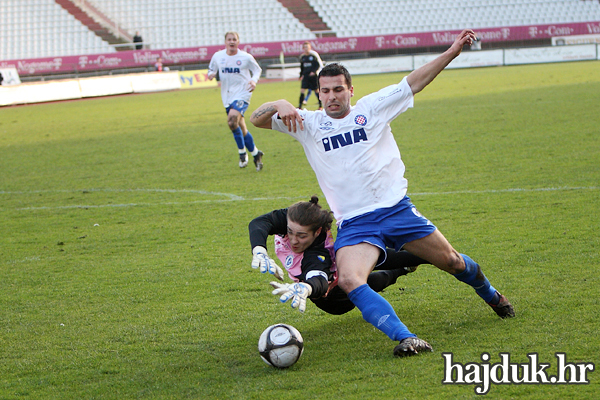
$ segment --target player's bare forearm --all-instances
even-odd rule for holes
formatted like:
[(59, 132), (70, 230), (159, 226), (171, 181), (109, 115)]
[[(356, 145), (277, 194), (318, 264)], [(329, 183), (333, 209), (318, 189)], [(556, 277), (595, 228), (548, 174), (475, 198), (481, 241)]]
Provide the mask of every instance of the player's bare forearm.
[(462, 31), (457, 37), (455, 41), (448, 50), (432, 61), (420, 67), (409, 74), (407, 78), (407, 81), (411, 88), (413, 94), (417, 94), (436, 78), (439, 73), (455, 58), (460, 54), (464, 45), (466, 44), (470, 45), (475, 39), (475, 34), (472, 30), (468, 29)]
[(416, 94), (423, 90), (428, 84), (432, 82), (435, 78), (455, 57), (448, 50), (444, 53), (432, 61), (424, 65), (410, 73), (407, 78), (407, 81), (413, 93)]
[(252, 114), (250, 118), (250, 122), (257, 127), (262, 128), (271, 129), (271, 117), (277, 112), (277, 108), (275, 107), (274, 102), (262, 104), (257, 110), (255, 110)]
[(303, 122), (297, 109), (288, 101), (283, 99), (272, 102), (266, 103), (259, 107), (252, 115), (250, 120), (256, 127), (270, 129), (272, 128), (272, 124), (271, 117), (277, 113), (279, 117), (286, 125), (290, 132), (296, 132), (298, 128), (303, 129)]

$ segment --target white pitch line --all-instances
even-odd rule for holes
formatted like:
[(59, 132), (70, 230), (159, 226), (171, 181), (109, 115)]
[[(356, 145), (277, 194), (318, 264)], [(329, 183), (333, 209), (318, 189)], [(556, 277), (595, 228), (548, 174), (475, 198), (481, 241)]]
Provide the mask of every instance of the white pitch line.
[[(201, 190), (181, 189), (82, 189), (78, 190), (46, 190), (24, 191), (0, 191), (0, 194), (22, 194), (47, 193), (99, 192), (153, 192), (176, 193), (193, 193), (207, 195), (222, 196), (226, 199), (199, 200), (186, 202), (135, 203), (92, 205), (45, 206), (16, 208), (15, 210), (38, 210), (61, 209), (116, 208), (125, 207), (148, 206), (177, 205), (181, 205), (243, 201), (301, 200), (305, 197), (274, 197), (246, 198), (233, 194), (228, 193), (210, 192)], [(494, 190), (495, 189), (477, 191), (473, 190), (438, 192), (409, 193), (409, 196), (422, 196), (443, 195), (466, 194), (485, 194), (527, 192), (571, 191), (580, 190), (598, 190), (600, 187), (596, 186), (589, 187), (564, 187), (542, 188), (514, 188)]]
[(184, 193), (203, 194), (228, 197), (232, 200), (243, 200), (243, 197), (232, 194), (190, 189), (95, 189), (60, 190), (44, 190), (22, 191), (15, 191), (11, 192), (5, 191), (0, 191), (0, 194), (21, 194), (44, 193), (70, 193), (79, 192), (83, 193), (92, 192), (155, 192), (178, 193)]
[(32, 207), (18, 208), (14, 210), (38, 210), (61, 209), (77, 209), (100, 208), (108, 208), (112, 207), (116, 208), (123, 207), (150, 206), (177, 205), (184, 205), (208, 203), (220, 203), (240, 201), (248, 201), (283, 200), (297, 200), (302, 198), (296, 197), (297, 198), (287, 197), (277, 197), (273, 198), (231, 199), (203, 200), (185, 202), (173, 202), (151, 203), (139, 203), (117, 204), (93, 205), (81, 205), (59, 206), (50, 207), (46, 206), (38, 207)]

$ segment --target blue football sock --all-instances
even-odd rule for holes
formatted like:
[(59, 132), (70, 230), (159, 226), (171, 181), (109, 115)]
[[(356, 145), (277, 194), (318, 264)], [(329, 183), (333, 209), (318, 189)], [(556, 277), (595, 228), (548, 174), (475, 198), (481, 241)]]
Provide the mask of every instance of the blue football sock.
[(363, 284), (349, 293), (348, 297), (362, 313), (364, 319), (383, 332), (391, 339), (395, 341), (400, 341), (408, 337), (416, 337), (399, 319), (391, 305), (385, 299), (370, 288), (367, 284)]
[(310, 89), (308, 89), (307, 94), (304, 100), (304, 101), (308, 101), (308, 99), (309, 99), (312, 92), (312, 90)]
[(255, 146), (253, 139), (253, 138), (250, 132), (247, 132), (246, 136), (243, 137), (245, 145), (245, 146), (251, 154), (252, 153), (254, 152)]
[(232, 132), (238, 148), (240, 150), (244, 150), (244, 139), (242, 131), (243, 130), (239, 127), (234, 130), (232, 130)]
[(497, 290), (492, 286), (481, 270), (480, 266), (467, 255), (461, 254), (465, 262), (465, 270), (458, 274), (454, 275), (456, 279), (473, 287), (478, 295), (485, 301), (489, 303), (493, 301)]

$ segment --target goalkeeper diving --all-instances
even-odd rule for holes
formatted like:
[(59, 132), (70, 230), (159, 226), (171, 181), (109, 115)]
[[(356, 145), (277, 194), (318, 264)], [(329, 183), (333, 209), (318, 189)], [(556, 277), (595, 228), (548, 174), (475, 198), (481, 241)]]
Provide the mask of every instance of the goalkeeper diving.
[[(318, 196), (312, 196), (309, 202), (298, 202), (285, 209), (274, 210), (252, 220), (249, 225), (249, 232), (253, 255), (252, 268), (259, 269), (261, 273), (273, 274), (280, 282), (272, 281), (273, 294), (279, 296), (282, 303), (291, 300), (291, 306), (302, 312), (306, 310), (306, 300), (310, 299), (318, 308), (330, 314), (339, 315), (349, 312), (355, 307), (346, 294), (337, 284), (337, 274), (331, 229), (333, 219), (331, 211), (322, 209), (318, 202)], [(428, 262), (405, 251), (397, 251), (389, 248), (379, 256), (386, 260), (368, 276), (367, 284), (378, 293), (396, 282), (398, 277), (415, 271), (417, 266)], [(267, 240), (269, 235), (274, 235), (274, 248), (276, 256), (284, 266), (293, 283), (284, 283), (284, 271), (267, 253)]]

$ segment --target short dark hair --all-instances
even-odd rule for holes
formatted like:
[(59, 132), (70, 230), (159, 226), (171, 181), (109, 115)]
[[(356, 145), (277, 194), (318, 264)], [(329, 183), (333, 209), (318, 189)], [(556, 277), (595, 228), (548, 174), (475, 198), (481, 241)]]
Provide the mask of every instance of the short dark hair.
[(320, 78), (324, 76), (331, 77), (342, 75), (344, 75), (348, 88), (352, 87), (352, 78), (348, 70), (342, 65), (338, 63), (330, 63), (325, 66), (320, 72), (318, 76), (319, 78), (319, 88), (320, 86)]
[(322, 228), (326, 231), (330, 229), (333, 221), (332, 212), (328, 210), (323, 210), (318, 203), (319, 199), (314, 194), (308, 202), (298, 202), (289, 207), (287, 213), (287, 218), (291, 221), (303, 226), (308, 226), (313, 233), (320, 228)]

